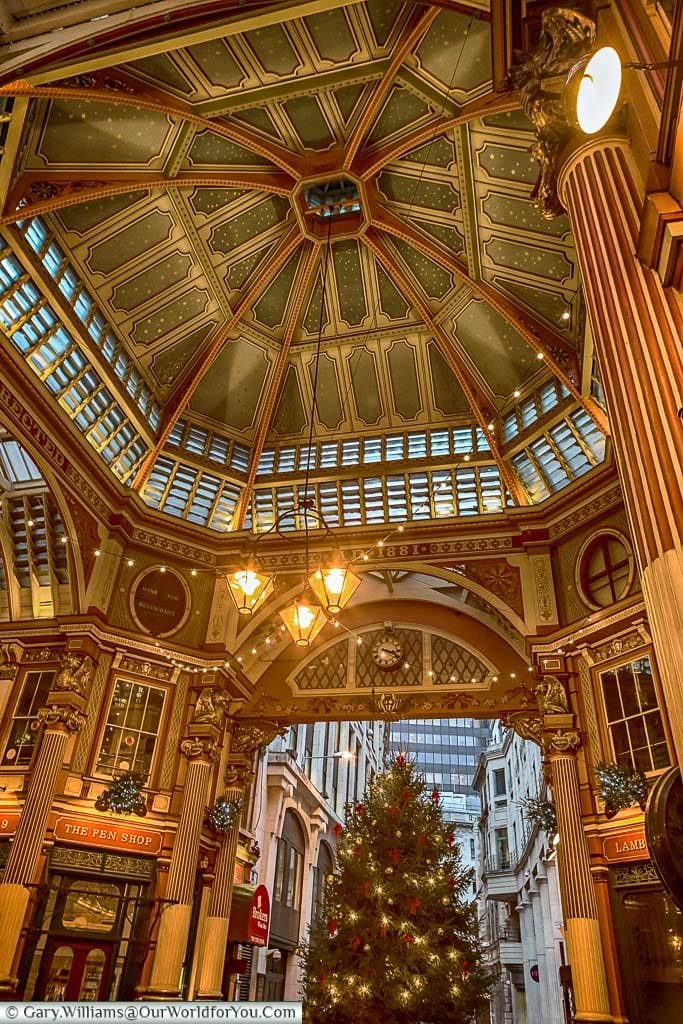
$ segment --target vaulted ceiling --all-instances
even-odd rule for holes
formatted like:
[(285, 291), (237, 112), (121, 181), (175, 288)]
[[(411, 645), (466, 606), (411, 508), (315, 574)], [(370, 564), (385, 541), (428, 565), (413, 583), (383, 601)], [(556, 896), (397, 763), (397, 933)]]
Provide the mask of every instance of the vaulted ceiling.
[[(578, 275), (568, 221), (541, 219), (531, 195), (537, 172), (530, 151), (533, 135), (512, 94), (491, 91), (491, 20), (485, 4), (420, 5), (408, 0), (338, 1), (283, 10), (237, 29), (194, 43), (178, 39), (129, 61), (125, 55), (68, 77), (12, 82), (0, 91), (17, 102), (30, 99), (3, 218), (5, 239), (38, 274), (59, 319), (72, 320), (85, 350), (141, 439), (133, 461), (119, 475), (162, 507), (148, 487), (160, 462), (181, 444), (191, 453), (187, 431), (220, 438), (237, 454), (221, 472), (233, 481), (237, 496), (219, 528), (239, 528), (249, 518), (252, 490), (265, 452), (286, 444), (332, 441), (472, 425), (472, 453), (494, 463), (513, 503), (534, 499), (506, 454), (503, 421), (518, 400), (554, 376), (568, 404), (605, 426), (582, 373), (584, 323)], [(322, 217), (315, 197), (343, 181), (347, 212)], [(21, 240), (33, 217), (41, 224), (39, 241)], [(94, 300), (82, 316), (75, 297), (82, 289)], [(152, 414), (138, 400), (144, 388), (155, 401)], [(95, 330), (112, 332), (111, 357)], [(67, 271), (78, 282), (72, 295), (63, 284)], [(198, 463), (212, 460), (205, 446)]]

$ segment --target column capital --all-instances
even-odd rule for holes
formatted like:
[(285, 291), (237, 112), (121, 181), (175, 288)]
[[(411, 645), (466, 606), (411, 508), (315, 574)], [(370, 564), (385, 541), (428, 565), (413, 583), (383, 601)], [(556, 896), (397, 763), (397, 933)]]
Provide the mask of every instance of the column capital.
[(85, 696), (73, 690), (61, 691), (52, 689), (48, 694), (47, 705), (39, 709), (37, 715), (37, 723), (52, 731), (64, 731), (68, 733), (77, 733), (85, 723), (87, 717), (85, 713), (86, 700)]
[(199, 735), (191, 735), (182, 740), (180, 744), (181, 753), (190, 761), (203, 760), (209, 762), (215, 762), (218, 758), (218, 753), (216, 737), (212, 735), (204, 733)]

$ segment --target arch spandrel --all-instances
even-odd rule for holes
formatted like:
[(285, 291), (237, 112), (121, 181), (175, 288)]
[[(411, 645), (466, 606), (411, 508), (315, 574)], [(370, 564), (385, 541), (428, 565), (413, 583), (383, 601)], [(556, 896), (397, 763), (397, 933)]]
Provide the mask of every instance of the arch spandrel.
[[(458, 717), (492, 718), (534, 710), (538, 705), (527, 662), (515, 647), (486, 624), (459, 611), (424, 602), (394, 599), (352, 606), (344, 614), (344, 625), (338, 629), (329, 625), (311, 650), (298, 648), (292, 643), (280, 649), (258, 680), (253, 697), (241, 714), (246, 718), (268, 717), (283, 722), (340, 719), (394, 719), (414, 717)], [(402, 643), (420, 634), (420, 664), (384, 672), (366, 673), (362, 679), (357, 678), (358, 664), (367, 665), (372, 645), (363, 641), (364, 635), (371, 641), (382, 632), (389, 621)], [(444, 673), (443, 654), (450, 651), (457, 660), (459, 672)], [(430, 655), (439, 644), (439, 674), (429, 675)], [(321, 673), (314, 686), (306, 685), (307, 669), (317, 663)], [(462, 667), (467, 666), (473, 674), (463, 679)], [(418, 648), (413, 642), (412, 659)]]

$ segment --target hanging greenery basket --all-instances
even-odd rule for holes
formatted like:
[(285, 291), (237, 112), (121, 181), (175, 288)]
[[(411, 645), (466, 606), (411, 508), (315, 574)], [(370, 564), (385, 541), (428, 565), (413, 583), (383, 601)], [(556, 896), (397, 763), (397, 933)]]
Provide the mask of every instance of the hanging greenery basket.
[(229, 801), (224, 797), (220, 797), (209, 812), (207, 816), (207, 825), (218, 833), (228, 833), (239, 821), (243, 803), (241, 799)]
[(147, 812), (147, 803), (142, 793), (145, 784), (146, 778), (139, 773), (130, 771), (122, 774), (113, 779), (111, 783), (97, 798), (95, 802), (96, 809), (100, 811), (109, 811), (119, 814), (135, 814), (141, 816), (145, 816)]
[(596, 773), (600, 788), (599, 794), (605, 803), (605, 815), (609, 818), (614, 817), (619, 810), (637, 805), (644, 811), (647, 800), (647, 784), (645, 776), (641, 771), (614, 762), (607, 764), (599, 764), (596, 768)]
[(557, 832), (557, 819), (555, 806), (553, 802), (544, 797), (539, 797), (521, 799), (520, 804), (524, 811), (528, 820), (532, 823), (536, 825), (550, 836), (554, 836)]

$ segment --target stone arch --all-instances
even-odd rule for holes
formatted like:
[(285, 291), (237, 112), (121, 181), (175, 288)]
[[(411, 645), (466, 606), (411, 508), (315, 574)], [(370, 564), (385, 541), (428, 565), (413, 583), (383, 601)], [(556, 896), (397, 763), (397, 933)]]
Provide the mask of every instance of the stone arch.
[(79, 612), (83, 605), (83, 563), (78, 541), (79, 536), (64, 491), (55, 475), (40, 456), (11, 430), (0, 428), (0, 554), (4, 567), (4, 579), (0, 580), (7, 598), (0, 605), (0, 617), (10, 620), (37, 618), (53, 618), (59, 615)]

